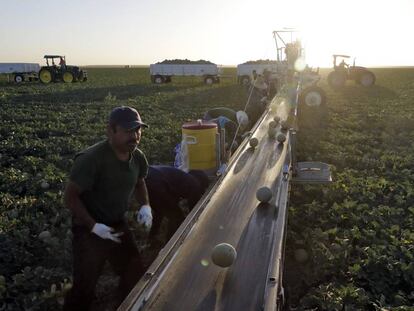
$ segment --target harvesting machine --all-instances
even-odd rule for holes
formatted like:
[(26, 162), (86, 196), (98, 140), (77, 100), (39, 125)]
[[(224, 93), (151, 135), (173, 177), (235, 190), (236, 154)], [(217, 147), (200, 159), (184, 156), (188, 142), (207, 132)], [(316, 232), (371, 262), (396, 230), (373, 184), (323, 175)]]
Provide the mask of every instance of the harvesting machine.
[[(316, 90), (317, 74), (311, 70), (296, 70), (295, 65), (302, 56), (302, 50), (299, 41), (279, 41), (285, 35), (293, 35), (292, 30), (274, 31), (278, 47), (278, 51), (286, 51), (277, 61), (288, 65), (279, 78), (283, 83), (282, 87), (251, 131), (231, 157), (226, 170), (220, 175), (211, 189), (198, 203), (165, 246), (144, 275), (118, 309), (124, 311), (131, 310), (210, 310), (238, 311), (259, 310), (282, 310), (286, 299), (283, 281), (284, 253), (288, 212), (287, 208), (290, 183), (327, 183), (331, 181), (329, 165), (317, 162), (297, 162), (295, 152), (297, 130), (300, 126), (298, 114), (306, 103), (318, 113), (325, 97)], [(213, 264), (211, 257), (213, 248), (220, 243), (232, 244), (237, 252), (236, 259), (230, 267), (223, 268)], [(271, 201), (260, 203), (256, 197), (257, 190), (265, 185), (271, 192)], [(278, 132), (277, 139), (270, 135), (269, 124)], [(259, 141), (256, 147), (248, 142), (255, 137)], [(310, 88), (314, 94), (310, 95)]]

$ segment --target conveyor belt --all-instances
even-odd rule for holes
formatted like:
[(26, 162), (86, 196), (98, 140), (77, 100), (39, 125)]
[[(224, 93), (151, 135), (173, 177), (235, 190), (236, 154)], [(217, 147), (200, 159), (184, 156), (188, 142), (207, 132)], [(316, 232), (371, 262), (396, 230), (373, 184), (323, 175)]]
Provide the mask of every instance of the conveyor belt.
[[(244, 311), (253, 310), (276, 310), (278, 294), (281, 288), (280, 280), (283, 256), (283, 247), (287, 213), (288, 181), (288, 168), (290, 164), (290, 133), (285, 131), (287, 138), (284, 144), (268, 137), (268, 124), (276, 114), (286, 119), (288, 107), (284, 100), (276, 97), (255, 128), (252, 137), (259, 138), (259, 145), (254, 149), (250, 147), (247, 139), (241, 146), (233, 157), (226, 173), (190, 214), (177, 232), (160, 253), (145, 275), (136, 286), (118, 310), (161, 310), (165, 311), (200, 310)], [(210, 257), (213, 247), (220, 243), (229, 243), (234, 246), (237, 252), (237, 258), (230, 268), (221, 268), (213, 264)], [(273, 191), (273, 198), (269, 204), (260, 204), (256, 197), (256, 190), (263, 186), (267, 186)]]

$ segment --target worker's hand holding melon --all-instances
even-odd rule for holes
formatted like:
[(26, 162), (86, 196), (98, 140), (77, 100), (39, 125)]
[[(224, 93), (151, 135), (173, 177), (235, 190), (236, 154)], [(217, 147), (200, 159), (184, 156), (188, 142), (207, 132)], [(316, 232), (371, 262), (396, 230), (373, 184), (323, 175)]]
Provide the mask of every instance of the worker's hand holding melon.
[(153, 218), (151, 208), (149, 205), (143, 205), (140, 209), (137, 214), (137, 220), (138, 224), (139, 224), (148, 230), (151, 228)]

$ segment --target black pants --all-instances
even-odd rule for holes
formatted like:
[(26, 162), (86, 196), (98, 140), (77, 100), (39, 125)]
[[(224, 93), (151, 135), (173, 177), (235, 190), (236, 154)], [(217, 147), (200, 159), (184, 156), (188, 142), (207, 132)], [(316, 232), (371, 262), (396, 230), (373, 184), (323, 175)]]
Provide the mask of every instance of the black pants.
[(144, 273), (142, 262), (132, 234), (129, 229), (126, 223), (121, 223), (117, 225), (112, 225), (116, 232), (121, 232), (125, 233), (120, 237), (122, 243), (116, 243), (111, 240), (103, 239), (99, 237), (82, 226), (74, 225), (72, 229), (73, 235), (73, 286), (70, 292), (66, 296), (63, 310), (74, 310), (78, 311), (89, 310), (94, 297), (96, 284), (102, 272), (105, 263), (107, 259), (115, 271), (120, 277), (120, 282), (117, 291), (120, 304)]

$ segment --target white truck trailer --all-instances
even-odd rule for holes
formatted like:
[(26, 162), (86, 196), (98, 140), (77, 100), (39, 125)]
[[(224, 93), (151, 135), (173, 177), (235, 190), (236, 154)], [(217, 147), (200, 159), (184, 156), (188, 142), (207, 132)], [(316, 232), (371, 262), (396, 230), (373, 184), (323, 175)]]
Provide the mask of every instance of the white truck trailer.
[(198, 76), (203, 77), (205, 83), (208, 84), (219, 83), (220, 68), (215, 64), (166, 64), (158, 63), (156, 64), (151, 64), (150, 69), (151, 81), (154, 83), (159, 84), (171, 82), (171, 76)]
[(12, 80), (17, 83), (20, 83), (24, 81), (33, 81), (38, 79), (38, 73), (40, 69), (40, 65), (36, 63), (0, 63), (0, 74), (7, 75), (9, 81)]
[[(256, 63), (248, 64), (250, 63), (239, 64), (237, 67), (237, 77), (238, 83), (246, 85), (250, 82), (253, 72), (254, 70), (258, 74), (263, 74), (263, 71), (266, 69), (272, 73), (272, 74), (276, 74), (283, 70), (283, 66), (284, 67), (282, 62), (276, 63), (270, 63), (264, 64)], [(286, 67), (287, 69), (287, 65), (286, 63)]]

